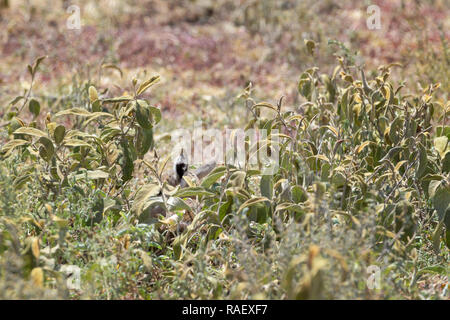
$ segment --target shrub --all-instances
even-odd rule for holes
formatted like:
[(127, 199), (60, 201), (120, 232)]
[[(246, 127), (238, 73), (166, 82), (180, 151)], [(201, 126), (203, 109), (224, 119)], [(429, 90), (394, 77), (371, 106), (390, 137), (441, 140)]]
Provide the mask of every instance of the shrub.
[[(168, 159), (159, 159), (153, 136), (155, 127), (161, 119), (161, 111), (140, 95), (160, 79), (157, 75), (139, 84), (133, 79), (130, 94), (109, 99), (89, 82), (84, 85), (82, 105), (47, 115), (41, 128), (36, 120), (41, 112), (40, 103), (29, 94), (14, 100), (8, 116), (10, 140), (2, 146), (2, 179), (6, 189), (1, 198), (0, 246), (2, 285), (7, 286), (19, 277), (25, 287), (32, 282), (38, 296), (43, 292), (61, 297), (142, 298), (382, 298), (423, 295), (417, 286), (418, 279), (434, 272), (445, 278), (449, 241), (450, 157), (448, 117), (449, 103), (443, 104), (432, 98), (440, 84), (431, 84), (417, 96), (402, 93), (402, 88), (389, 81), (391, 65), (380, 67), (373, 79), (366, 79), (364, 71), (339, 57), (339, 64), (331, 74), (321, 74), (317, 68), (310, 68), (300, 75), (298, 90), (304, 101), (298, 109), (283, 106), (283, 98), (276, 104), (254, 101), (248, 89), (240, 96), (252, 116), (245, 129), (268, 129), (269, 135), (260, 144), (267, 144), (272, 152), (279, 152), (279, 169), (275, 175), (262, 175), (262, 168), (238, 167), (231, 164), (219, 165), (200, 181), (188, 181), (186, 188), (170, 187), (164, 179)], [(62, 279), (64, 264), (80, 267), (82, 288), (68, 290)], [(366, 286), (368, 266), (380, 266), (383, 277), (381, 290), (370, 291)], [(142, 223), (143, 217), (157, 203), (167, 215)], [(30, 297), (28, 291), (12, 289), (12, 296)], [(33, 119), (27, 123), (21, 115), (26, 105)], [(28, 68), (33, 79), (42, 58)], [(149, 172), (145, 179), (134, 179), (143, 168)], [(154, 148), (153, 160), (144, 160), (144, 154)], [(440, 297), (440, 292), (431, 292), (429, 296)], [(67, 116), (74, 120), (61, 122)], [(22, 107), (14, 107), (21, 100)]]

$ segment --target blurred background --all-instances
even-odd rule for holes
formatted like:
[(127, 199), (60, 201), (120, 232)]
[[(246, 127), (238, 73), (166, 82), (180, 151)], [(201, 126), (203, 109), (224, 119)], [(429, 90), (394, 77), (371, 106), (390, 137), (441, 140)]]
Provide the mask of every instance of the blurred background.
[[(321, 72), (332, 72), (337, 63), (336, 56), (354, 60), (368, 72), (383, 64), (400, 63), (404, 68), (394, 68), (392, 78), (407, 79), (406, 87), (416, 92), (429, 83), (441, 82), (443, 89), (439, 94), (446, 96), (449, 91), (450, 55), (448, 47), (450, 33), (449, 2), (442, 0), (411, 1), (399, 0), (359, 1), (275, 0), (194, 0), (190, 1), (156, 0), (102, 0), (98, 1), (2, 0), (0, 12), (0, 35), (1, 51), (0, 74), (0, 103), (7, 103), (29, 84), (26, 65), (41, 55), (48, 55), (33, 89), (43, 95), (62, 94), (66, 84), (73, 82), (74, 78), (99, 80), (104, 87), (116, 87), (118, 91), (126, 91), (125, 84), (139, 72), (159, 73), (163, 80), (154, 98), (169, 117), (184, 117), (187, 109), (195, 117), (220, 119), (223, 112), (227, 115), (223, 121), (239, 122), (239, 115), (228, 112), (233, 108), (233, 98), (252, 81), (255, 97), (274, 101), (284, 94), (286, 105), (298, 105), (297, 80), (302, 71), (313, 66), (318, 66)], [(366, 9), (373, 4), (380, 8), (380, 29), (369, 30), (366, 22), (370, 15)], [(309, 54), (304, 39), (312, 40), (317, 44), (313, 55)], [(122, 69), (102, 68), (106, 63)]]

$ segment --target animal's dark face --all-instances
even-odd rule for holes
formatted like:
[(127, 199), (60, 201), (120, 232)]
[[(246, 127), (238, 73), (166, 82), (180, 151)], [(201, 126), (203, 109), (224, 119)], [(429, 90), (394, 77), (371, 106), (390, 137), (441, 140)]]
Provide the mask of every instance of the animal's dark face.
[(176, 172), (179, 178), (181, 179), (186, 172), (188, 168), (187, 169), (187, 164), (185, 163), (180, 163), (176, 164)]

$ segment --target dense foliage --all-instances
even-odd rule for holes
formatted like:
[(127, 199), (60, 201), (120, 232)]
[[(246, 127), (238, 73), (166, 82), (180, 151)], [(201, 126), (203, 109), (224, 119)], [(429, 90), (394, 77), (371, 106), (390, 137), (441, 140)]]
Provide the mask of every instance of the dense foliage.
[[(42, 101), (32, 95), (34, 79), (43, 58), (28, 67), (31, 84), (27, 92), (10, 103), (7, 115), (7, 142), (1, 147), (0, 282), (0, 298), (20, 297), (139, 298), (276, 298), (299, 299), (322, 298), (392, 298), (409, 297), (442, 298), (449, 294), (447, 285), (426, 294), (417, 285), (419, 278), (433, 274), (446, 282), (450, 241), (450, 127), (448, 121), (450, 105), (433, 98), (440, 84), (430, 84), (417, 95), (402, 94), (402, 86), (390, 81), (391, 65), (378, 67), (378, 73), (366, 78), (363, 69), (339, 55), (338, 65), (331, 74), (322, 74), (318, 68), (310, 68), (299, 76), (298, 91), (304, 102), (298, 107), (284, 107), (282, 97), (277, 104), (255, 101), (250, 84), (234, 102), (250, 118), (244, 129), (268, 129), (268, 138), (263, 143), (273, 144), (271, 137), (276, 134), (278, 139), (279, 169), (275, 175), (262, 175), (259, 169), (220, 164), (201, 180), (188, 179), (186, 188), (167, 184), (170, 157), (163, 157), (165, 140), (153, 138), (164, 115), (144, 94), (161, 79), (157, 75), (141, 81), (133, 79), (128, 94), (112, 98), (108, 89), (98, 92), (94, 82), (74, 83), (67, 107), (55, 113), (49, 110), (44, 121), (38, 121)], [(79, 266), (81, 287), (76, 290), (67, 288), (65, 268), (70, 265)], [(367, 284), (369, 266), (378, 266), (381, 271), (380, 289), (369, 289)], [(150, 211), (155, 205), (162, 206), (164, 213), (152, 220)], [(313, 54), (315, 43), (311, 40), (305, 44)]]

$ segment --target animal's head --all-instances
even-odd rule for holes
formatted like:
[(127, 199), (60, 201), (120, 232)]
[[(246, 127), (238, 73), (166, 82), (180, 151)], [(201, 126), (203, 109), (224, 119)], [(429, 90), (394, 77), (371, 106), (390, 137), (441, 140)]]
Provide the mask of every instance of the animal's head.
[(181, 149), (180, 155), (178, 156), (174, 162), (174, 172), (176, 176), (177, 180), (181, 180), (184, 175), (188, 170), (188, 160), (186, 156), (185, 155), (184, 149)]

